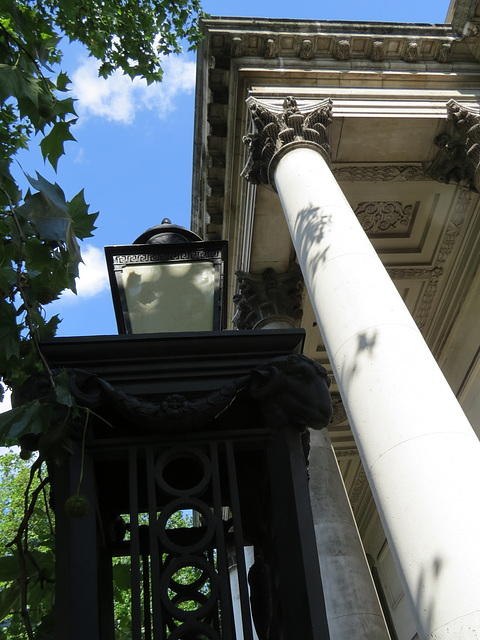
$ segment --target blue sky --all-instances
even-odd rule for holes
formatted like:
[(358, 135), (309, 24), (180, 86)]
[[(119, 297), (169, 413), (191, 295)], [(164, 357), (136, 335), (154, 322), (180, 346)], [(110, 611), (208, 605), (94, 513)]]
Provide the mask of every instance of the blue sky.
[[(57, 175), (44, 165), (40, 154), (34, 151), (21, 155), (20, 162), (23, 170), (32, 175), (37, 170), (49, 179), (58, 182), (69, 200), (83, 187), (92, 211), (100, 210), (95, 237), (83, 243), (82, 252), (87, 266), (82, 269), (77, 296), (66, 294), (50, 307), (62, 317), (58, 336), (116, 334), (116, 326), (103, 261), (103, 246), (107, 244), (129, 244), (143, 231), (169, 217), (173, 222), (189, 227), (192, 166), (192, 147), (194, 102), (195, 55), (191, 53), (166, 59), (164, 80), (161, 85), (147, 87), (141, 80), (133, 82), (117, 73), (107, 81), (98, 79), (95, 62), (79, 46), (65, 44), (63, 67), (72, 79), (79, 120), (73, 132), (78, 142), (66, 144), (66, 156), (60, 160)], [(203, 9), (211, 15), (304, 19), (430, 22), (444, 22), (448, 8), (449, 0), (405, 0), (393, 3), (386, 0), (337, 0), (333, 2), (287, 2), (283, 0), (204, 0)]]

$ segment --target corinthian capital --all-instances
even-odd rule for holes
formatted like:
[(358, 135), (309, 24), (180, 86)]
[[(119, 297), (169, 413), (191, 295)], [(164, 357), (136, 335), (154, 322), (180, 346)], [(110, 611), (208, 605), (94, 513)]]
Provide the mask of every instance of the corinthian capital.
[(304, 146), (313, 147), (322, 154), (327, 161), (330, 159), (330, 149), (327, 132), (327, 128), (331, 123), (331, 100), (327, 99), (305, 108), (298, 108), (296, 100), (292, 97), (288, 97), (284, 100), (282, 108), (267, 104), (254, 98), (248, 98), (247, 103), (251, 113), (254, 127), (254, 131), (242, 138), (249, 151), (249, 156), (245, 167), (242, 172), (242, 176), (247, 180), (255, 184), (265, 183), (274, 186), (273, 171), (280, 157), (291, 148), (298, 146)]
[(455, 124), (459, 136), (464, 145), (465, 160), (465, 165), (466, 171), (473, 171), (473, 185), (477, 191), (480, 191), (480, 115), (479, 111), (461, 105), (451, 99), (447, 105), (450, 116)]

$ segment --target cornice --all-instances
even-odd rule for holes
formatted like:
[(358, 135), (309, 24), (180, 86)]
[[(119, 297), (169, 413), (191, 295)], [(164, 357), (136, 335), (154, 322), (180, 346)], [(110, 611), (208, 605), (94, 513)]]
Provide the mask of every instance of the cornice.
[(213, 55), (237, 58), (259, 57), (268, 60), (296, 58), (308, 62), (318, 59), (331, 58), (342, 61), (367, 59), (376, 65), (396, 60), (409, 64), (430, 61), (446, 64), (459, 59), (466, 61), (476, 59), (468, 47), (461, 46), (461, 37), (454, 33), (450, 25), (440, 25), (370, 22), (306, 21), (244, 18), (216, 18), (204, 21), (203, 28), (210, 41), (210, 50)]
[(278, 32), (317, 33), (368, 34), (414, 34), (439, 35), (452, 34), (451, 24), (443, 23), (432, 24), (426, 23), (386, 22), (378, 21), (351, 21), (329, 20), (303, 20), (283, 18), (222, 17), (213, 16), (207, 19), (202, 19), (201, 23), (204, 30), (230, 33), (234, 31), (267, 32)]

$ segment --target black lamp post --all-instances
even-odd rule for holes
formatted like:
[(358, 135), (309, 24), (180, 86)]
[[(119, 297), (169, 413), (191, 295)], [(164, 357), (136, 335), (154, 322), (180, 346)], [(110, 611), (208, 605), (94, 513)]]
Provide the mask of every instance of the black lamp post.
[[(221, 331), (225, 305), (226, 242), (203, 243), (194, 233), (166, 221), (139, 237), (134, 245), (106, 248), (119, 331), (136, 335), (59, 338), (41, 347), (51, 367), (70, 371), (70, 389), (80, 406), (92, 410), (87, 429), (72, 433), (73, 454), (63, 466), (53, 471), (52, 494), (56, 512), (57, 550), (55, 640), (115, 640), (116, 558), (123, 558), (129, 585), (132, 640), (283, 640), (290, 638), (325, 640), (329, 638), (308, 488), (303, 432), (306, 426), (322, 428), (328, 424), (331, 410), (326, 371), (300, 354), (305, 333), (299, 329), (263, 331)], [(90, 507), (83, 517), (71, 521), (62, 507), (79, 486)], [(171, 530), (167, 522), (175, 513), (189, 510), (195, 515), (192, 526)], [(245, 549), (254, 550), (254, 564), (246, 562)]]
[(161, 224), (146, 231), (131, 245), (107, 246), (105, 250), (114, 306), (119, 334), (128, 334), (220, 330), (225, 328), (226, 286), (227, 241), (204, 242), (195, 233), (164, 219)]

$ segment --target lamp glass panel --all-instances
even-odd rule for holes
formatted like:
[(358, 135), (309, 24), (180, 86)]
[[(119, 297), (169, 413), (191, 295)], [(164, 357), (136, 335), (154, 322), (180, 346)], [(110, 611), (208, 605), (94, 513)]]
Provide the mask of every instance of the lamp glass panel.
[(215, 283), (215, 266), (209, 262), (181, 262), (183, 263), (126, 266), (122, 270), (122, 277), (132, 333), (176, 332), (181, 331), (210, 331), (213, 327)]

